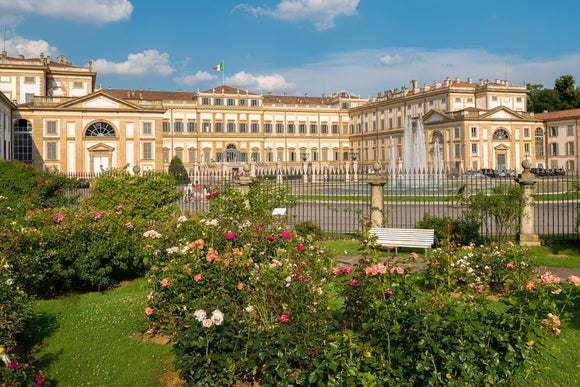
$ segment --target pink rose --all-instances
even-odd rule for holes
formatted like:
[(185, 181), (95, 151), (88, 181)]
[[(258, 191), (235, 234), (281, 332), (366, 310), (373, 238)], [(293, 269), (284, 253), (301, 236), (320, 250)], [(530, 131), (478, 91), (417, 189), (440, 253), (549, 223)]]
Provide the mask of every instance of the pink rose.
[(410, 258), (414, 260), (417, 260), (418, 258), (418, 254), (416, 252), (412, 252), (410, 255)]
[(290, 238), (290, 232), (286, 231), (285, 231), (283, 232), (282, 233), (282, 237), (287, 239)]
[(332, 270), (333, 274), (337, 275), (341, 275), (343, 272), (343, 270), (342, 269), (338, 267), (334, 267)]
[(207, 262), (211, 263), (215, 258), (215, 254), (211, 253), (206, 256), (206, 258)]
[(208, 199), (212, 198), (211, 197), (211, 194), (209, 194), (205, 197)]
[(257, 227), (258, 230), (262, 230), (262, 227), (260, 226)]
[(295, 247), (299, 250), (303, 250), (304, 248), (304, 246), (300, 244), (299, 244)]
[(288, 315), (284, 314), (286, 315), (282, 315), (280, 319), (281, 323), (285, 323), (288, 322)]
[(344, 270), (345, 272), (350, 274), (351, 272), (352, 274), (352, 268), (350, 267), (346, 267)]
[(569, 283), (574, 285), (575, 286), (580, 286), (580, 278), (574, 275), (571, 275), (568, 279), (568, 281)]
[(240, 282), (237, 287), (238, 290), (242, 290), (244, 286), (244, 284)]
[(357, 280), (352, 279), (348, 281), (348, 284), (352, 286), (358, 285), (357, 284)]
[(387, 273), (386, 272), (386, 266), (381, 263), (379, 263), (377, 267), (377, 269), (378, 273), (383, 274)]
[(535, 282), (531, 280), (527, 283), (526, 288), (527, 291), (531, 291), (531, 289), (535, 287)]
[(146, 307), (144, 311), (147, 316), (150, 316), (153, 312), (152, 308), (148, 307)]
[(169, 284), (167, 279), (163, 279), (161, 282), (161, 284), (163, 287), (167, 287), (168, 285)]
[(232, 232), (228, 232), (226, 235), (226, 238), (229, 240), (234, 239), (234, 234)]
[(273, 241), (274, 239), (275, 238), (271, 235), (268, 235), (267, 238), (268, 241)]
[(197, 282), (201, 280), (202, 278), (201, 274), (198, 274), (194, 276), (194, 280)]
[(400, 267), (396, 267), (395, 270), (397, 273), (398, 274), (402, 275), (403, 273), (404, 275), (404, 269)]
[(506, 267), (511, 269), (516, 267), (512, 264), (514, 263), (508, 263), (506, 266)]

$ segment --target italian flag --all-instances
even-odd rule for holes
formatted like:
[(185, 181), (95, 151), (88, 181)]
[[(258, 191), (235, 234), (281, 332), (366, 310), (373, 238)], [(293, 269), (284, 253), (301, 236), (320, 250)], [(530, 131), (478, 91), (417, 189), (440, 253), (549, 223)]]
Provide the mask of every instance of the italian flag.
[(223, 68), (223, 62), (221, 62), (215, 67), (213, 67), (213, 70), (220, 71), (224, 71)]

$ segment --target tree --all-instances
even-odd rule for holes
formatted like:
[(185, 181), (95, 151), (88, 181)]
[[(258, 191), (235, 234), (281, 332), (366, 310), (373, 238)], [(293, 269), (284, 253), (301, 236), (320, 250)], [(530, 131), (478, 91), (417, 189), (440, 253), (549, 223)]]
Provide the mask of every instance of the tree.
[(571, 109), (580, 107), (580, 88), (575, 86), (575, 81), (572, 75), (561, 75), (555, 82), (554, 89), (545, 89), (543, 84), (531, 84), (527, 85), (528, 93), (527, 110), (537, 113), (545, 111), (553, 111)]
[(174, 156), (171, 161), (169, 167), (169, 174), (173, 176), (178, 184), (186, 184), (190, 182), (187, 172), (181, 160), (178, 156)]
[(554, 90), (558, 93), (560, 102), (560, 110), (566, 109), (570, 109), (580, 107), (580, 89), (575, 86), (575, 81), (572, 75), (564, 75), (556, 79)]

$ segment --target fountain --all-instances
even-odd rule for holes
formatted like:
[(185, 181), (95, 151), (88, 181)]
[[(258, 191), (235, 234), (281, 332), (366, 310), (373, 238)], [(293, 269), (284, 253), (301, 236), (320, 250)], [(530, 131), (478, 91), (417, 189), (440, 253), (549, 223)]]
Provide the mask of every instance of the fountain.
[(401, 179), (404, 185), (414, 185), (427, 178), (427, 156), (425, 136), (422, 117), (420, 114), (416, 127), (415, 133), (413, 133), (412, 117), (408, 116), (405, 122), (403, 137), (403, 167)]

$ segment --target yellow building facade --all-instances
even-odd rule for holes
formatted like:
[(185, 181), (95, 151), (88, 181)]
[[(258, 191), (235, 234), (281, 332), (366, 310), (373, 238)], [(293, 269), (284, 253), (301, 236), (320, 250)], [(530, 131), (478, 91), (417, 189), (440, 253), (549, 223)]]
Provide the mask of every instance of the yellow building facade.
[[(526, 112), (527, 87), (511, 85), (504, 81), (446, 79), (421, 86), (412, 80), (410, 86), (386, 91), (369, 100), (343, 92), (321, 97), (260, 94), (225, 86), (197, 92), (105, 89), (95, 88), (96, 74), (89, 63), (87, 67), (74, 67), (62, 55), (55, 61), (41, 55), (36, 59), (11, 58), (3, 51), (0, 60), (0, 85), (3, 128), (12, 127), (12, 137), (4, 135), (5, 157), (24, 161), (38, 168), (54, 168), (69, 173), (97, 173), (104, 170), (138, 166), (144, 171), (167, 169), (171, 159), (178, 155), (188, 171), (220, 165), (235, 169), (243, 164), (301, 166), (305, 159), (319, 170), (342, 166), (356, 155), (360, 163), (400, 163), (404, 157), (404, 135), (406, 122), (410, 119), (416, 129), (422, 121), (426, 140), (428, 166), (452, 171), (490, 169), (519, 171), (522, 158), (529, 157), (534, 166), (575, 168), (577, 164), (577, 130), (566, 123), (566, 136), (549, 136), (550, 121), (556, 117), (536, 115)], [(441, 166), (433, 165), (435, 146), (440, 154)], [(567, 151), (566, 157), (562, 157), (559, 147)], [(562, 141), (564, 145), (549, 145)]]

